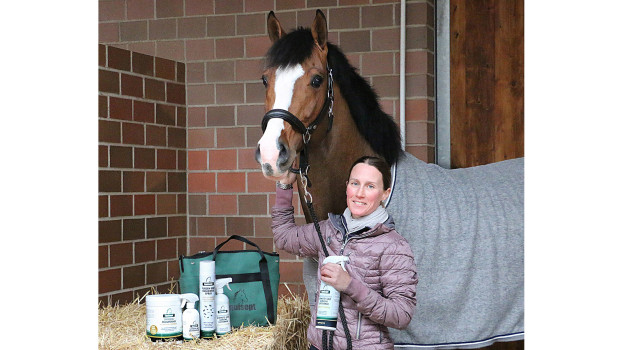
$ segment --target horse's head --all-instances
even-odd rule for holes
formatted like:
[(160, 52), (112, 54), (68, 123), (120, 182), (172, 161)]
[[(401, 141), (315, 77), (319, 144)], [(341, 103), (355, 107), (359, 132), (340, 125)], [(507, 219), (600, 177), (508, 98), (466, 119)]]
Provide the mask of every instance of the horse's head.
[[(327, 22), (323, 13), (318, 9), (310, 31), (302, 28), (287, 35), (272, 10), (269, 14), (267, 21), (269, 36), (273, 44), (267, 55), (267, 67), (263, 74), (262, 79), (266, 89), (265, 110), (267, 112), (263, 120), (263, 137), (257, 142), (256, 159), (261, 166), (263, 174), (267, 179), (278, 180), (287, 176), (295, 159), (304, 146), (304, 132), (324, 112), (327, 98), (328, 73), (327, 68)], [(306, 141), (310, 136), (306, 135)]]

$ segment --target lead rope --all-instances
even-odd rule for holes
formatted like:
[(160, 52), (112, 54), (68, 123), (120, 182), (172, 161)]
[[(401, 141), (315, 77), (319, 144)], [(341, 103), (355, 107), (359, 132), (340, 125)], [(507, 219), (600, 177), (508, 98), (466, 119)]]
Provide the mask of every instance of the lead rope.
[[(329, 256), (319, 225), (317, 217), (313, 206), (311, 194), (307, 190), (308, 181), (307, 176), (306, 171), (300, 172), (302, 185), (304, 190), (304, 198), (308, 207), (324, 253), (326, 257)], [(352, 350), (352, 338), (348, 326), (342, 303), (341, 301), (339, 304), (339, 312), (346, 338), (347, 344), (347, 350)], [(333, 341), (334, 331), (329, 331), (329, 345), (328, 342), (328, 335), (326, 330), (323, 330), (322, 335), (322, 344), (323, 350), (329, 350), (333, 349)]]

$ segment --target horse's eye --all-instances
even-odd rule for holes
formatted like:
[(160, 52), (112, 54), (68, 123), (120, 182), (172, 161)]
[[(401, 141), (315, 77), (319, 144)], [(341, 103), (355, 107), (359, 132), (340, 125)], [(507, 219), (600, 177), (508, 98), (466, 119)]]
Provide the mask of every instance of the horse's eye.
[(312, 87), (317, 88), (321, 85), (323, 81), (323, 77), (319, 75), (315, 75), (312, 79), (311, 83)]
[(267, 87), (268, 83), (267, 77), (264, 74), (262, 77), (262, 81), (264, 86)]

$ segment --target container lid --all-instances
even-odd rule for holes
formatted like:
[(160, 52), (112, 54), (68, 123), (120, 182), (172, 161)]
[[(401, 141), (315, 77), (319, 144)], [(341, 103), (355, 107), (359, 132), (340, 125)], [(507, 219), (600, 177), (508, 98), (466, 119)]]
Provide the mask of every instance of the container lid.
[(179, 294), (160, 294), (156, 295), (150, 295), (146, 296), (146, 302), (147, 306), (151, 305), (158, 306), (156, 305), (167, 306), (167, 305), (174, 306), (180, 306), (181, 299)]
[(204, 261), (200, 261), (199, 270), (199, 275), (214, 275), (215, 273), (215, 262), (211, 260), (202, 260)]

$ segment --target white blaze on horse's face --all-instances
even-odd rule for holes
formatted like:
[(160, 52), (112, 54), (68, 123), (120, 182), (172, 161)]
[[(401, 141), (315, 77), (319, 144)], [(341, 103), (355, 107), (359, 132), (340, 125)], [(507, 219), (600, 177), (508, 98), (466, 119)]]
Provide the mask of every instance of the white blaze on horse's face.
[[(258, 142), (258, 147), (260, 151), (260, 163), (264, 175), (273, 178), (279, 178), (284, 176), (287, 172), (296, 155), (285, 150), (285, 154), (289, 157), (281, 157), (281, 151), (288, 146), (283, 144), (280, 139), (281, 134), (284, 129), (284, 120), (277, 118), (273, 118), (268, 121), (264, 134)], [(304, 75), (304, 71), (300, 64), (294, 66), (285, 68), (279, 67), (276, 71), (274, 88), (275, 98), (274, 103), (271, 109), (279, 109), (288, 110), (292, 100), (295, 83), (300, 77)]]

